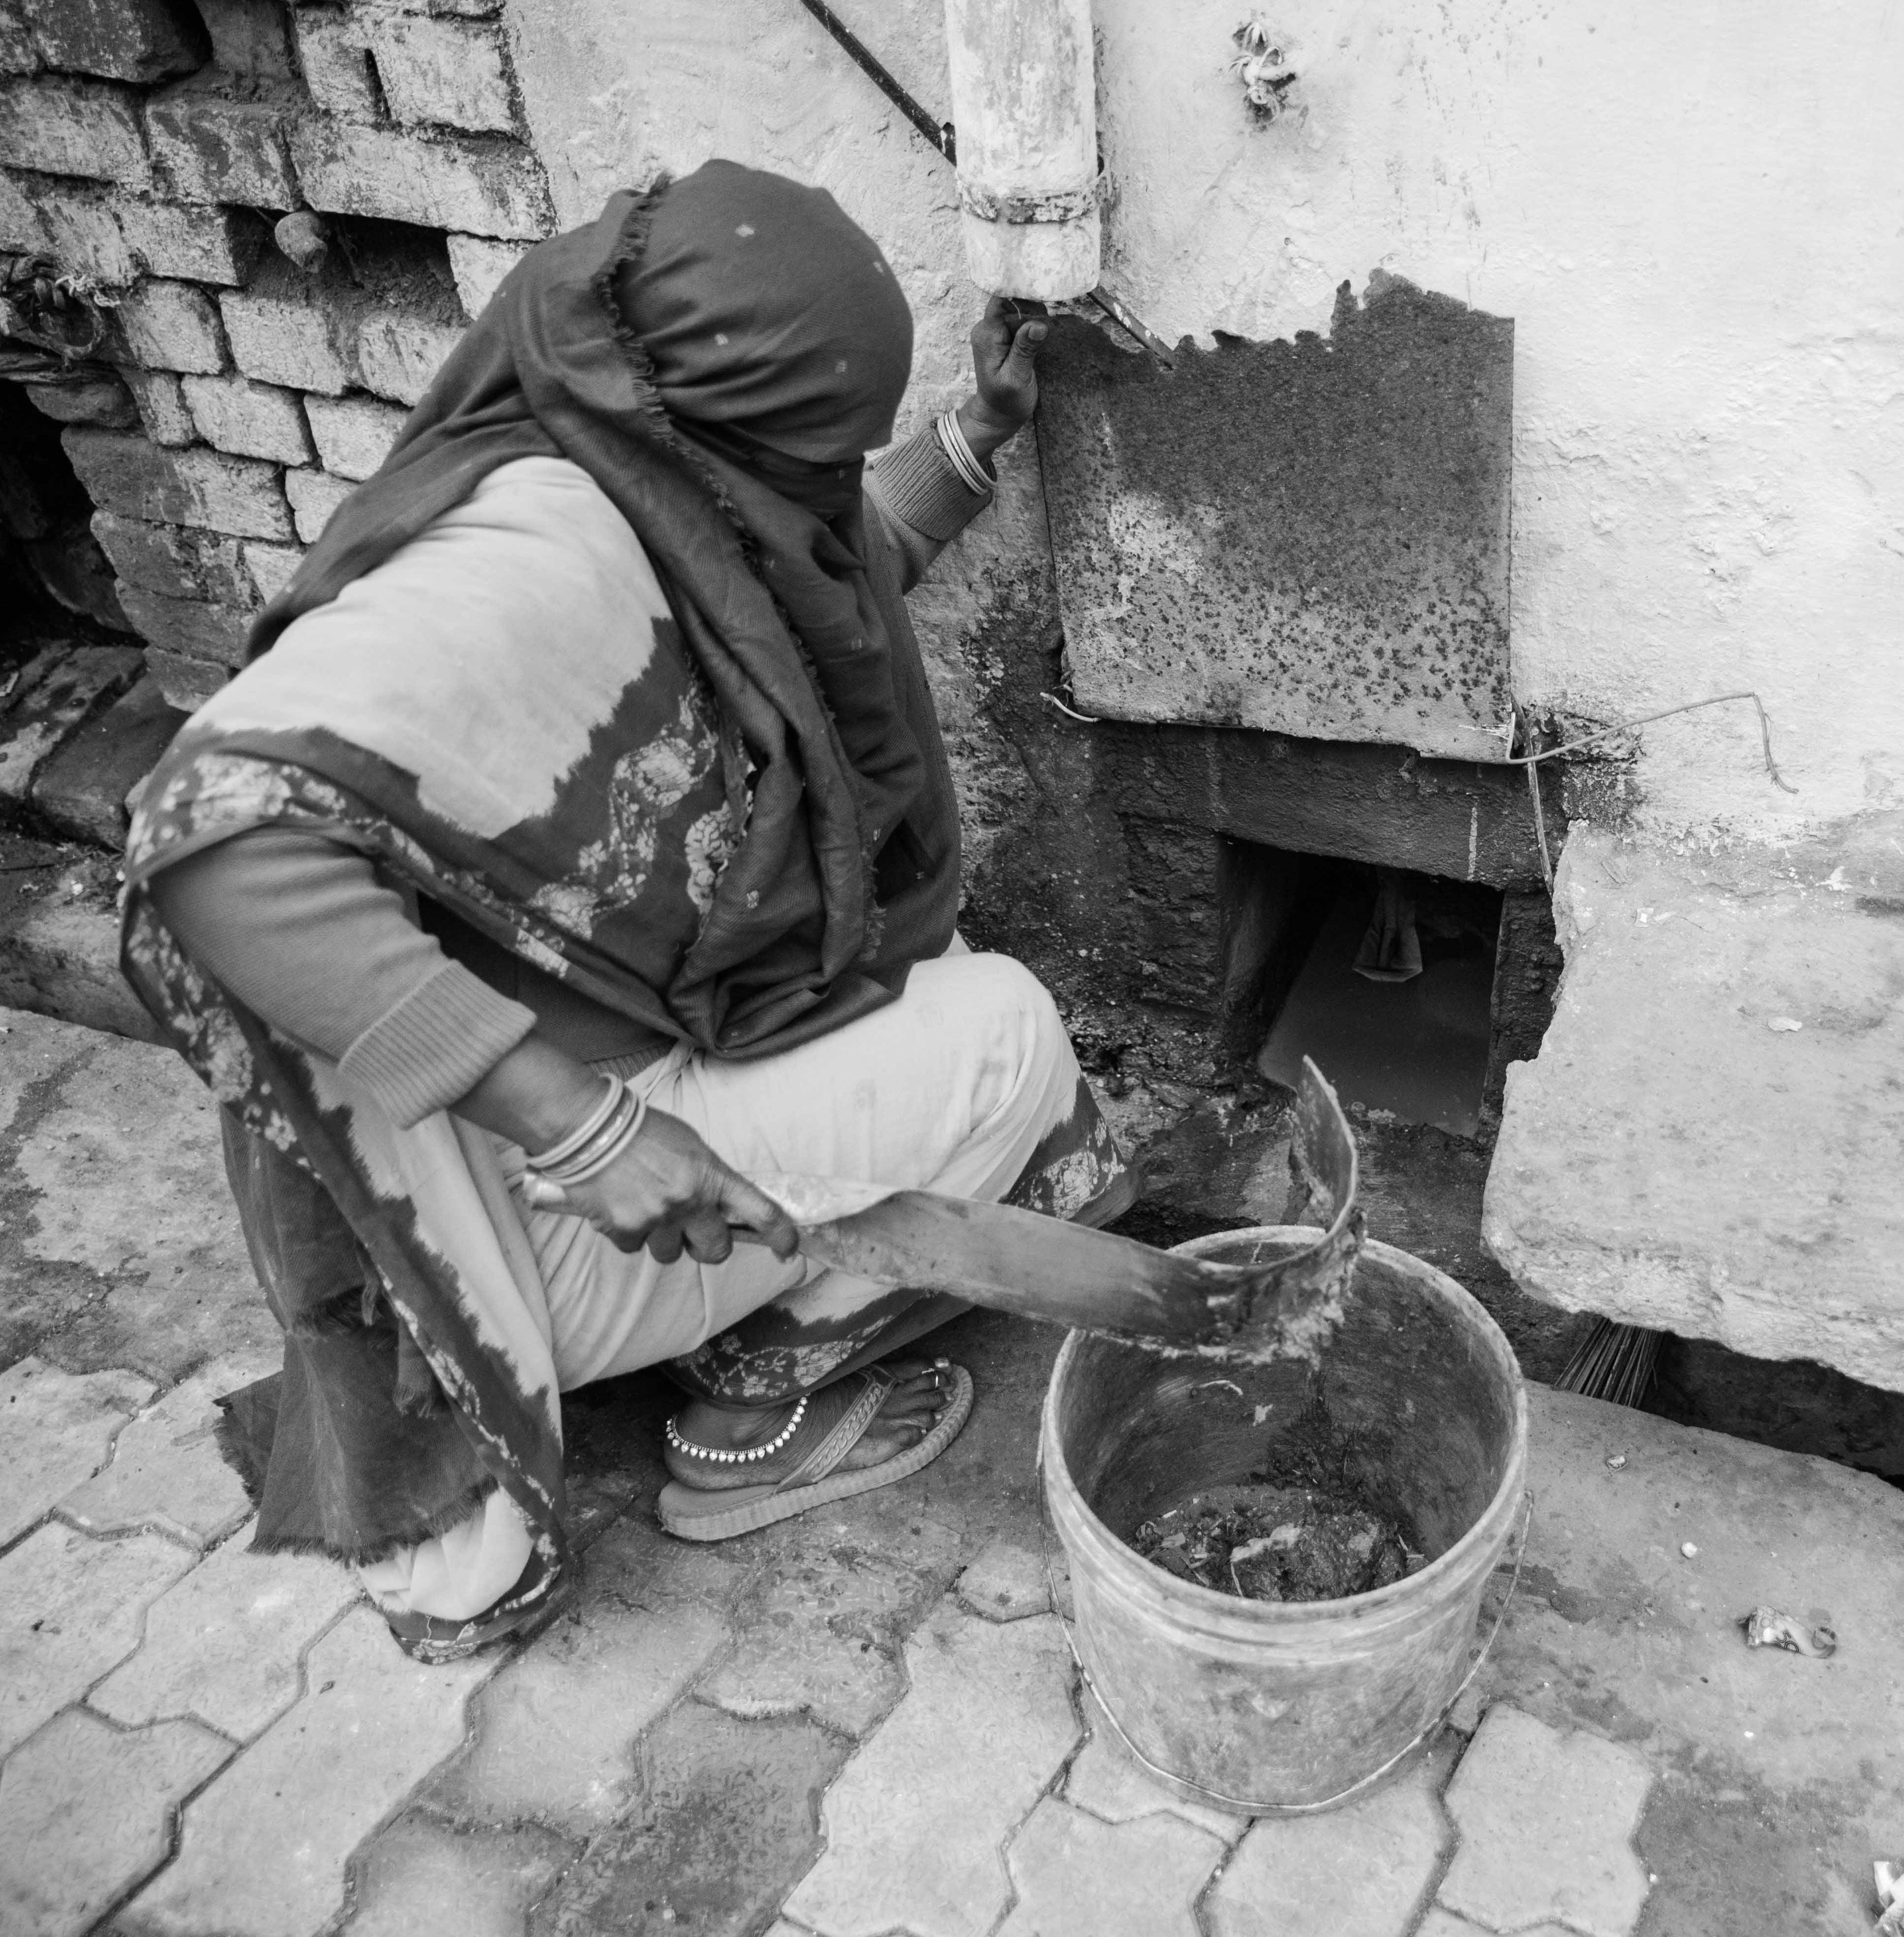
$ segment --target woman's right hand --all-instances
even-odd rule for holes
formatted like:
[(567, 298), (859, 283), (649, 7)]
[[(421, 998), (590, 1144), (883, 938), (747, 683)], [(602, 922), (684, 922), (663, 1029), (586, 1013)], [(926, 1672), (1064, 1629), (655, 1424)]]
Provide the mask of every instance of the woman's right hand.
[[(700, 1263), (719, 1263), (732, 1253), (731, 1226), (742, 1225), (756, 1231), (779, 1258), (790, 1257), (799, 1246), (799, 1229), (779, 1206), (720, 1159), (684, 1121), (652, 1109), (631, 1143), (602, 1172), (566, 1191), (528, 1172), (523, 1194), (535, 1207), (580, 1215), (623, 1250), (646, 1246), (659, 1263), (673, 1263), (684, 1249)], [(588, 1119), (605, 1097), (603, 1079), (586, 1064), (532, 1034), (504, 1056), (453, 1108), (457, 1114), (532, 1152), (553, 1148)]]
[(529, 1172), (523, 1184), (525, 1199), (537, 1208), (578, 1214), (623, 1251), (646, 1247), (659, 1263), (672, 1263), (684, 1251), (702, 1263), (719, 1263), (731, 1255), (733, 1225), (756, 1231), (778, 1258), (790, 1257), (799, 1247), (798, 1228), (774, 1201), (723, 1162), (684, 1121), (666, 1113), (650, 1110), (636, 1136), (605, 1170), (579, 1184), (562, 1187)]

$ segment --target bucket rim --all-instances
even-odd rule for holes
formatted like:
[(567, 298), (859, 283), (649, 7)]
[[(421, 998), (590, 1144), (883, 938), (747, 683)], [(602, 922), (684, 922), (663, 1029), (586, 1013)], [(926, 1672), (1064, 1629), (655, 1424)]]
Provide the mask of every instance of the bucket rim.
[[(1067, 1549), (1073, 1531), (1129, 1577), (1130, 1587), (1178, 1620), (1200, 1614), (1225, 1626), (1240, 1624), (1259, 1634), (1272, 1627), (1294, 1628), (1322, 1619), (1349, 1617), (1366, 1623), (1417, 1613), (1424, 1597), (1471, 1572), (1484, 1549), (1505, 1543), (1527, 1490), (1530, 1427), (1526, 1383), (1507, 1337), (1484, 1305), (1451, 1276), (1411, 1253), (1375, 1240), (1367, 1240), (1364, 1254), (1402, 1268), (1405, 1276), (1426, 1281), (1483, 1322), (1481, 1333), (1511, 1377), (1514, 1406), (1506, 1469), (1494, 1494), (1467, 1531), (1442, 1554), (1417, 1572), (1386, 1587), (1357, 1595), (1302, 1602), (1257, 1602), (1178, 1578), (1144, 1560), (1101, 1520), (1069, 1473), (1057, 1431), (1057, 1397), (1064, 1377), (1085, 1343), (1102, 1335), (1075, 1328), (1069, 1332), (1054, 1364), (1041, 1414), (1037, 1459), (1048, 1509)], [(1172, 1249), (1191, 1256), (1223, 1243), (1270, 1238), (1306, 1245), (1316, 1241), (1317, 1226), (1280, 1225), (1240, 1228), (1193, 1239)], [(1054, 1474), (1063, 1476), (1062, 1493), (1051, 1484)]]

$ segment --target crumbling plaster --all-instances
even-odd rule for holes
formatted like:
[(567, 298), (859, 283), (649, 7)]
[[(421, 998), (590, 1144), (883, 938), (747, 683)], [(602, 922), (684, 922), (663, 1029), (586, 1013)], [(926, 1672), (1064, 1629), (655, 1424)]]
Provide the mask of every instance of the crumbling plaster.
[[(1904, 336), (1897, 313), (1904, 259), (1895, 196), (1904, 158), (1904, 29), (1886, 0), (1847, 0), (1804, 14), (1755, 0), (1717, 13), (1614, 0), (1583, 9), (1530, 0), (1458, 0), (1433, 10), (1299, 0), (1270, 19), (1299, 77), (1281, 120), (1257, 126), (1226, 67), (1242, 0), (1098, 0), (1101, 133), (1109, 171), (1106, 274), (1160, 335), (1326, 331), (1335, 286), (1381, 267), (1517, 322), (1513, 674), (1520, 699), (1611, 718), (1747, 685), (1763, 693), (1793, 797), (1763, 776), (1750, 708), (1720, 708), (1648, 728), (1639, 768), (1645, 818), (1659, 832), (1767, 833), (1904, 799), (1904, 679), (1896, 641), (1904, 597)], [(582, 220), (612, 187), (721, 153), (821, 180), (887, 246), (919, 317), (917, 413), (955, 393), (976, 295), (965, 281), (950, 173), (793, 0), (509, 0), (523, 101), (563, 221)], [(981, 672), (962, 650), (982, 626), (995, 581), (1041, 576), (1045, 537), (1032, 478), (943, 562), (921, 614), (955, 740), (973, 717)], [(949, 111), (938, 0), (847, 1), (839, 10), (929, 109)], [(1011, 753), (975, 733), (964, 750), (971, 799), (1013, 785)]]

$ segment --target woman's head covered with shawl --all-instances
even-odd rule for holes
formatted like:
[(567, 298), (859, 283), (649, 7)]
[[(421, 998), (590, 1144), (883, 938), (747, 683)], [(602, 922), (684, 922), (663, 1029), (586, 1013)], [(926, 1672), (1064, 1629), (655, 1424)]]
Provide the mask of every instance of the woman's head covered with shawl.
[(623, 318), (646, 353), (658, 398), (681, 430), (826, 516), (830, 500), (857, 498), (860, 459), (889, 441), (911, 365), (912, 323), (908, 305), (881, 250), (823, 189), (717, 159), (667, 186), (653, 201), (641, 253), (615, 272), (611, 294)]

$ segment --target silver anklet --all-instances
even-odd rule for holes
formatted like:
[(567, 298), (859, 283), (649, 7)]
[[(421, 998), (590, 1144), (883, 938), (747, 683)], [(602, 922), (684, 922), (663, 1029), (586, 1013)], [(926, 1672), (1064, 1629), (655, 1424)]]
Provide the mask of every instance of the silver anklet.
[(766, 1459), (785, 1446), (800, 1426), (808, 1407), (808, 1396), (803, 1394), (796, 1402), (792, 1417), (783, 1430), (771, 1441), (750, 1449), (717, 1449), (703, 1447), (687, 1440), (678, 1432), (675, 1418), (670, 1417), (665, 1424), (665, 1435), (670, 1446), (678, 1452), (717, 1463), (748, 1463)]

